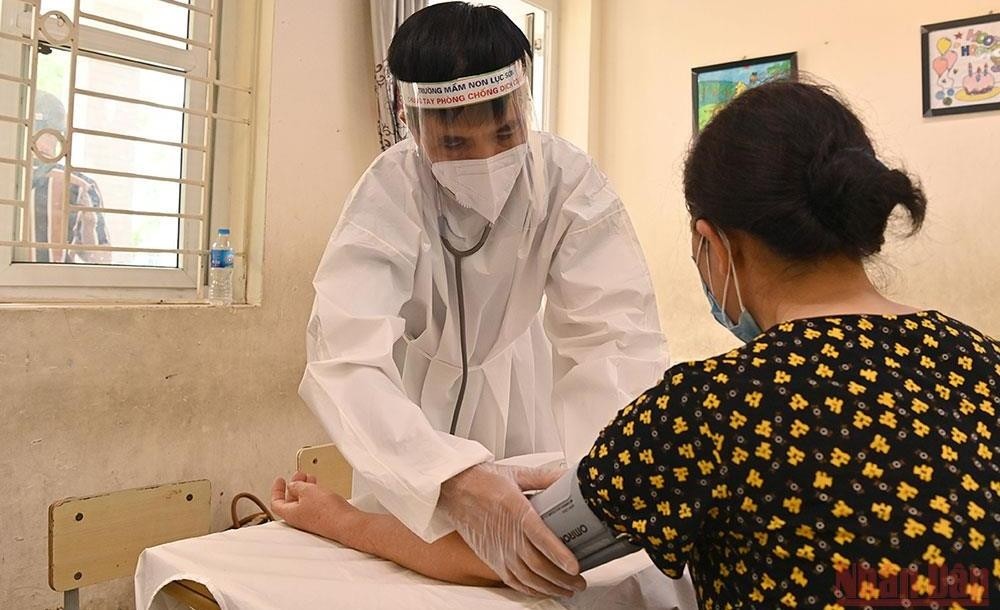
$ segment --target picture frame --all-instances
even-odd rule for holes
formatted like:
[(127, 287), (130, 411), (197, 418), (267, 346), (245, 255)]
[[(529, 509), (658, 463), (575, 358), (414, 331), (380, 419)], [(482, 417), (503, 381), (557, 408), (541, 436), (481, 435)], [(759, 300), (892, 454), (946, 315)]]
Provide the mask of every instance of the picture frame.
[(692, 68), (692, 117), (694, 133), (699, 133), (719, 109), (746, 89), (768, 81), (783, 78), (794, 80), (798, 78), (798, 65), (797, 51)]
[(930, 117), (996, 110), (1000, 109), (1000, 15), (992, 14), (970, 18), (930, 24), (921, 26), (922, 116)]

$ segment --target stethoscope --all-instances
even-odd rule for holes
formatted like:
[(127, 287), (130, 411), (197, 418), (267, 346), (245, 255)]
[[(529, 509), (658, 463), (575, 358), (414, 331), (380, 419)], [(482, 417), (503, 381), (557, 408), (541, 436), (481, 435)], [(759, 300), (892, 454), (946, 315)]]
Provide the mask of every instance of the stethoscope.
[(446, 222), (442, 216), (441, 239), (446, 250), (454, 257), (454, 271), (456, 282), (459, 316), (460, 338), (462, 365), (462, 379), (450, 427), (450, 434), (454, 435), (455, 433), (466, 389), (468, 377), (468, 359), (463, 279), (461, 266), (462, 260), (476, 254), (485, 244), (493, 227), (492, 223), (488, 223), (484, 229), (478, 242), (473, 247), (463, 250), (457, 248), (445, 237), (445, 228)]

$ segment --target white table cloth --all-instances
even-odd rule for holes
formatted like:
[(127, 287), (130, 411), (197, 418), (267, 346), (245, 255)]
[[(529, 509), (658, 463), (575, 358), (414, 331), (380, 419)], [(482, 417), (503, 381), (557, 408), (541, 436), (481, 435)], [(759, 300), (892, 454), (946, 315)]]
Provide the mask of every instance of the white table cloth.
[(637, 553), (597, 568), (585, 574), (589, 589), (569, 600), (539, 599), (526, 596), (506, 588), (490, 588), (453, 585), (427, 578), (396, 565), (278, 522), (174, 542), (145, 550), (138, 563), (135, 579), (137, 609), (142, 610), (169, 608), (171, 603), (158, 591), (169, 582), (186, 579), (204, 584), (212, 593), (222, 610), (391, 610), (417, 608), (503, 610), (607, 610), (617, 608), (660, 610), (697, 608), (690, 580), (673, 581), (660, 574), (643, 553)]

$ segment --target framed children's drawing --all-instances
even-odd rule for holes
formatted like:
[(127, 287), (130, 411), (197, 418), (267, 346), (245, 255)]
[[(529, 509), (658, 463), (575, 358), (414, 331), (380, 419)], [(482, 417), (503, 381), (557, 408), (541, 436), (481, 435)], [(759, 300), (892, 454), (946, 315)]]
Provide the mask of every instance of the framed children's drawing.
[(994, 110), (1000, 109), (1000, 15), (987, 15), (979, 17), (925, 25), (921, 27), (923, 111), (924, 117)]
[(735, 61), (692, 69), (693, 121), (695, 134), (701, 131), (716, 113), (730, 101), (746, 90), (773, 80), (797, 78), (797, 54), (793, 52), (785, 54)]

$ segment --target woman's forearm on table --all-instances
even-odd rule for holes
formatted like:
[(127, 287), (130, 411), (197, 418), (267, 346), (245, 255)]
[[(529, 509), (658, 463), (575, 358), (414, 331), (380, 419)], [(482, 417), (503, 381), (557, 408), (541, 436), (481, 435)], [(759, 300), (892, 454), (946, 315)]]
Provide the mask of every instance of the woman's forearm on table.
[(465, 585), (489, 586), (500, 584), (500, 578), (478, 558), (457, 533), (452, 533), (429, 544), (411, 531), (393, 516), (358, 511), (350, 527), (344, 528), (342, 523), (338, 529), (342, 543), (355, 549), (386, 559), (423, 575), (440, 580)]

